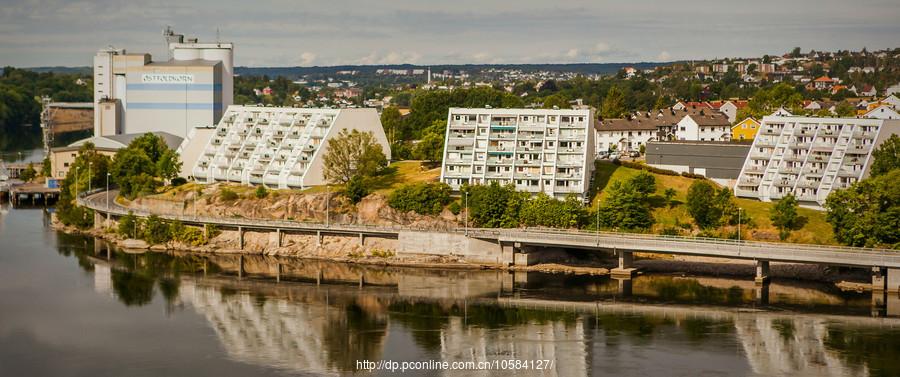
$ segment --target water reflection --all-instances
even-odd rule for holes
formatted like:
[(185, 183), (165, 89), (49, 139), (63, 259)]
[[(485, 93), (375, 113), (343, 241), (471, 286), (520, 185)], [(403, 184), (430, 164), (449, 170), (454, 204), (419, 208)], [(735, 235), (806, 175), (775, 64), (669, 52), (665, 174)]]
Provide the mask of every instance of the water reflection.
[[(206, 319), (230, 358), (246, 363), (297, 373), (339, 374), (358, 370), (356, 360), (401, 359), (405, 354), (451, 362), (509, 359), (553, 359), (556, 368), (534, 375), (577, 376), (615, 372), (630, 374), (677, 374), (858, 376), (863, 375), (900, 375), (900, 321), (891, 318), (869, 318), (871, 299), (867, 294), (842, 292), (823, 286), (776, 281), (767, 287), (765, 301), (753, 282), (704, 277), (644, 276), (625, 282), (603, 277), (467, 270), (431, 270), (416, 268), (372, 267), (260, 256), (130, 253), (112, 250), (102, 243), (74, 237), (60, 247), (60, 254), (74, 256), (82, 269), (93, 273), (95, 291), (112, 295), (124, 305), (137, 307), (151, 303), (157, 296), (165, 301), (167, 311), (192, 310)], [(497, 375), (496, 371), (452, 371), (443, 375)]]

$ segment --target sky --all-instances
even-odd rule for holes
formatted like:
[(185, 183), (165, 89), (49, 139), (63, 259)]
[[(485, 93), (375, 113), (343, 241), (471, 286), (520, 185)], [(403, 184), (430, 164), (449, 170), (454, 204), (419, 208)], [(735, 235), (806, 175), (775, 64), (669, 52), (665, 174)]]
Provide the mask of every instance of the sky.
[(21, 67), (52, 66), (89, 66), (97, 50), (108, 46), (165, 57), (165, 44), (160, 32), (169, 24), (176, 32), (205, 41), (219, 40), (235, 43), (235, 64), (239, 66), (279, 66), (419, 64), (542, 63), (611, 63), (745, 57), (784, 53), (799, 45), (805, 50), (874, 49), (900, 47), (900, 0), (756, 0), (752, 1), (706, 0), (504, 0), (382, 0), (378, 1), (324, 0), (186, 0), (175, 2), (151, 0), (134, 1), (112, 0), (0, 0), (0, 64)]

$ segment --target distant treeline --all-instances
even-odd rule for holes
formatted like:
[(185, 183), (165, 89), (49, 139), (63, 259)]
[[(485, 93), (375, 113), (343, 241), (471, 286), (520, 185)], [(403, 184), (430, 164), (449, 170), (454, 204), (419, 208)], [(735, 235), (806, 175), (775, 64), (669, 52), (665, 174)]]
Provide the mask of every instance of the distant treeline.
[[(0, 76), (0, 150), (20, 150), (33, 148), (40, 145), (40, 126), (41, 96), (50, 96), (54, 101), (75, 102), (90, 102), (92, 98), (92, 82), (89, 75), (77, 74), (61, 74), (50, 72), (39, 73), (28, 69), (19, 69), (11, 67), (4, 67)], [(82, 83), (77, 83), (80, 78)]]

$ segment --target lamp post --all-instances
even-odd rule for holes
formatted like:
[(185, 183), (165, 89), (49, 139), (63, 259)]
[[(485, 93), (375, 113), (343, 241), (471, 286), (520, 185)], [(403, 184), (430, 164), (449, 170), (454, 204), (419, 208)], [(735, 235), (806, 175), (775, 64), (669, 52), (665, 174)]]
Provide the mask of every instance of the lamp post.
[(75, 186), (76, 202), (79, 195), (78, 185), (79, 177), (80, 166), (76, 167)]
[(738, 207), (738, 220), (739, 220), (737, 232), (738, 237), (738, 241), (741, 241), (741, 216), (742, 208)]
[(108, 171), (106, 174), (106, 205), (107, 211), (109, 208), (109, 178), (111, 174)]
[(326, 199), (326, 227), (330, 227), (330, 186), (326, 184), (326, 192), (327, 190)]
[(465, 218), (464, 216), (465, 232), (466, 237), (468, 234), (468, 191), (465, 191), (464, 194)]
[(91, 186), (92, 184), (92, 162), (89, 162), (89, 173), (88, 186), (89, 184), (88, 192), (90, 192), (92, 188)]

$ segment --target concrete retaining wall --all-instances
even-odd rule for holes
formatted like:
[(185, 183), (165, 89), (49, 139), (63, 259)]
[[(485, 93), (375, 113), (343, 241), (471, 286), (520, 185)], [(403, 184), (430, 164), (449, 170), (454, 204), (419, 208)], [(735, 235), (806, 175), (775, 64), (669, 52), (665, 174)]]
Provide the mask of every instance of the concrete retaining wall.
[(501, 246), (496, 242), (486, 241), (467, 237), (461, 234), (445, 233), (399, 232), (397, 253), (435, 255), (458, 256), (469, 262), (480, 263), (501, 264), (504, 260)]

